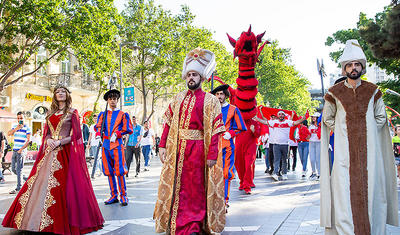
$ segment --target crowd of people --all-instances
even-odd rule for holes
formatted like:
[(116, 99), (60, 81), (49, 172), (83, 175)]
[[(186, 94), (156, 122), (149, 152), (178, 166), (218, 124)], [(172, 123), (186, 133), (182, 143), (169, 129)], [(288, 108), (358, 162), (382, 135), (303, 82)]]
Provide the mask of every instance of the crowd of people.
[[(183, 64), (182, 76), (188, 89), (177, 94), (167, 108), (161, 138), (157, 138), (146, 120), (141, 127), (135, 118), (117, 108), (120, 92), (111, 88), (103, 97), (107, 104), (106, 110), (94, 115), (96, 122), (90, 127), (82, 127), (77, 110), (72, 107), (71, 93), (67, 87), (59, 86), (54, 89), (53, 102), (48, 113), (38, 156), (26, 182), (22, 185), (20, 173), (23, 165), (22, 151), (29, 145), (31, 130), (24, 124), (22, 115), (18, 114), (18, 123), (7, 133), (14, 136), (12, 168), (17, 177), (17, 188), (11, 193), (18, 193), (2, 222), (3, 226), (23, 230), (64, 234), (86, 233), (103, 228), (104, 221), (94, 194), (90, 178), (94, 178), (96, 169), (107, 177), (110, 189), (110, 196), (104, 203), (108, 205), (116, 203), (126, 207), (129, 203), (127, 194), (125, 177), (129, 177), (129, 171), (134, 155), (136, 163), (135, 178), (140, 174), (140, 151), (144, 159), (144, 171), (148, 171), (150, 154), (155, 148), (162, 163), (157, 199), (154, 211), (155, 232), (182, 235), (211, 234), (223, 232), (229, 206), (230, 184), (236, 173), (239, 179), (239, 189), (249, 196), (254, 188), (255, 164), (257, 142), (264, 152), (266, 170), (276, 182), (288, 180), (287, 173), (296, 169), (298, 151), (300, 160), (302, 179), (307, 176), (307, 163), (311, 163), (310, 180), (320, 180), (321, 196), (321, 226), (325, 227), (325, 234), (385, 234), (385, 224), (398, 225), (398, 206), (395, 158), (400, 172), (400, 127), (396, 127), (391, 146), (388, 126), (382, 95), (376, 85), (359, 79), (365, 71), (366, 58), (356, 40), (348, 42), (340, 60), (343, 74), (347, 78), (331, 87), (326, 95), (323, 113), (313, 113), (308, 124), (309, 113), (295, 119), (292, 111), (280, 110), (266, 117), (261, 107), (256, 111), (257, 115), (249, 117), (253, 109), (245, 114), (234, 104), (241, 101), (236, 90), (225, 84), (217, 87), (209, 93), (202, 90), (201, 85), (216, 68), (215, 56), (211, 51), (199, 48), (188, 53)], [(86, 163), (85, 147), (90, 153), (94, 162), (90, 177)], [(242, 72), (253, 78), (254, 67)], [(5, 148), (2, 141), (1, 150)]]

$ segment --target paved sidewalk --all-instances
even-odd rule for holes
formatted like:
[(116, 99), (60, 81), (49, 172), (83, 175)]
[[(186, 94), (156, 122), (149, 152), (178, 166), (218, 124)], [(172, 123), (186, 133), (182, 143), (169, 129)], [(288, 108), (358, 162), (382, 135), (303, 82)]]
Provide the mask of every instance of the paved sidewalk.
[[(255, 186), (251, 195), (247, 195), (242, 191), (238, 190), (238, 179), (232, 181), (230, 205), (227, 217), (226, 226), (223, 235), (310, 235), (323, 234), (323, 230), (319, 225), (319, 186), (318, 181), (301, 180), (300, 171), (288, 173), (289, 180), (281, 182), (276, 182), (268, 175), (264, 173), (265, 168), (263, 160), (257, 159), (256, 163)], [(92, 181), (95, 193), (101, 210), (106, 221), (105, 226), (102, 230), (90, 234), (130, 234), (151, 235), (155, 234), (152, 216), (157, 195), (158, 181), (161, 169), (161, 165), (157, 159), (152, 159), (150, 171), (140, 173), (138, 178), (133, 177), (127, 178), (127, 188), (129, 200), (129, 204), (126, 208), (116, 204), (105, 206), (103, 202), (109, 197), (109, 187), (106, 177), (102, 176)], [(15, 175), (6, 174), (6, 184), (0, 184), (0, 222), (15, 196), (7, 193), (15, 187), (16, 179)], [(0, 227), (0, 234), (25, 234), (11, 229)], [(388, 226), (388, 235), (400, 234), (400, 228)], [(24, 174), (28, 176), (31, 166), (24, 168)]]

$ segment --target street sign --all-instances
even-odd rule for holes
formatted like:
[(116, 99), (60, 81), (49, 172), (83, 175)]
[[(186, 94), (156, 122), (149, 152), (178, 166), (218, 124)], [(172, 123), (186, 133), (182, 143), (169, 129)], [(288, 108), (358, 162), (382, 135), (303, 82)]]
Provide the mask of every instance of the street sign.
[(135, 104), (134, 93), (134, 87), (127, 87), (129, 88), (124, 88), (124, 105), (127, 106), (131, 106)]

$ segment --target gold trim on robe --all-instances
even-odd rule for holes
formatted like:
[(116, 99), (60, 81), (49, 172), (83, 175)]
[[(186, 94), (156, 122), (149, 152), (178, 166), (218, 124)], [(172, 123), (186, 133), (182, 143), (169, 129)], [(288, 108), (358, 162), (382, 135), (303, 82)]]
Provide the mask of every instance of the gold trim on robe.
[[(25, 208), (30, 197), (33, 186), (43, 165), (45, 159), (49, 157), (53, 156), (53, 160), (51, 166), (51, 170), (48, 183), (46, 197), (43, 210), (41, 216), (39, 231), (43, 231), (46, 227), (54, 223), (52, 219), (47, 213), (48, 208), (55, 204), (56, 202), (50, 192), (51, 189), (60, 185), (56, 178), (54, 176), (54, 172), (63, 168), (60, 163), (57, 159), (57, 154), (61, 147), (56, 148), (52, 153), (49, 146), (47, 146), (45, 150), (45, 154), (38, 164), (35, 174), (26, 181), (28, 187), (26, 191), (21, 196), (18, 201), (21, 205), (21, 209), (16, 215), (14, 219), (16, 225), (18, 229), (20, 229), (24, 218)], [(70, 114), (67, 114), (62, 117), (57, 126), (55, 130), (51, 123), (49, 121), (47, 124), (51, 132), (52, 136), (59, 136), (60, 131), (62, 126), (64, 122)], [(47, 143), (44, 144), (47, 145)]]
[[(163, 232), (174, 234), (174, 231), (169, 231), (169, 227), (176, 228), (175, 224), (177, 208), (176, 204), (179, 203), (179, 178), (181, 174), (186, 140), (181, 140), (181, 145), (179, 162), (177, 168), (176, 161), (178, 152), (179, 140), (179, 129), (182, 129), (183, 125), (188, 128), (191, 110), (185, 120), (179, 120), (180, 109), (181, 105), (185, 98), (187, 91), (178, 94), (171, 105), (172, 117), (166, 122), (170, 121), (170, 127), (166, 147), (166, 156), (160, 177), (158, 196), (153, 217), (155, 221), (156, 232), (160, 233)], [(206, 218), (204, 230), (208, 233), (219, 233), (223, 231), (225, 224), (224, 180), (221, 154), (218, 154), (217, 164), (211, 168), (205, 167), (205, 171), (206, 206)], [(219, 127), (213, 122), (221, 113), (220, 103), (216, 97), (208, 93), (205, 93), (203, 114), (204, 132), (205, 159), (207, 159), (211, 137), (214, 135), (225, 131), (225, 126)], [(182, 115), (184, 118), (186, 108), (182, 106)], [(175, 194), (174, 207), (171, 208), (173, 196)], [(178, 178), (174, 189), (175, 176)], [(171, 218), (171, 224), (169, 223)]]

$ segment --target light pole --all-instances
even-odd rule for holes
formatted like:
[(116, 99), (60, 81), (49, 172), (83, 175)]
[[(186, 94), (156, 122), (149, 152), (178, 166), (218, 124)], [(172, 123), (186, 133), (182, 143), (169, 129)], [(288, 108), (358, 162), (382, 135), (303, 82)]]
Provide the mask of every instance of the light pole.
[[(122, 97), (122, 48), (122, 47), (126, 45), (133, 45), (134, 48), (137, 49), (136, 43), (132, 42), (121, 42), (120, 44), (119, 42), (120, 56), (120, 93)], [(120, 110), (122, 110), (122, 98), (121, 96), (120, 99)]]

